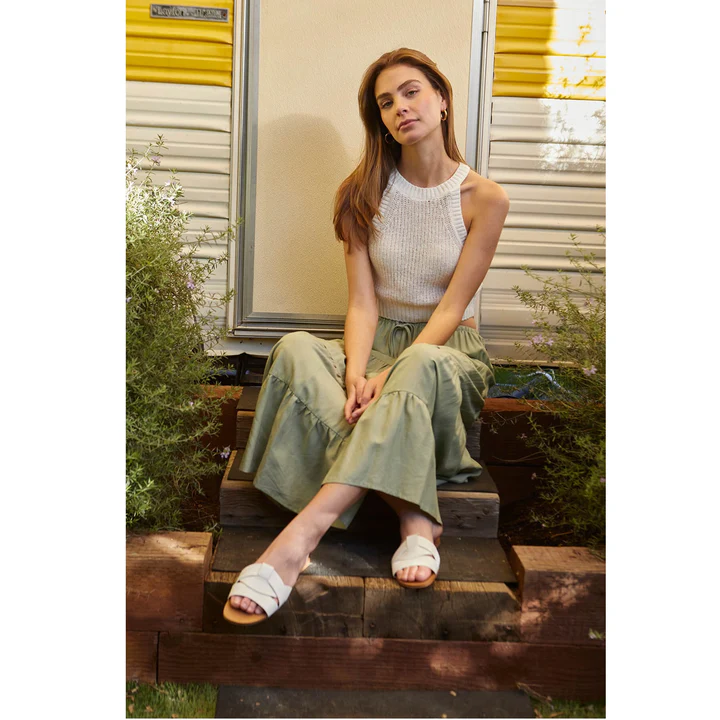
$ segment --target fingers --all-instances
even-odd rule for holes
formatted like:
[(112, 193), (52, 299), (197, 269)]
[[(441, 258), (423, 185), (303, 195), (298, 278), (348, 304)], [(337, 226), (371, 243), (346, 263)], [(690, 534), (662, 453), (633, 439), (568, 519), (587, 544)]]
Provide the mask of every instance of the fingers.
[(355, 423), (368, 407), (375, 401), (376, 397), (375, 391), (373, 391), (372, 396), (368, 398), (367, 397), (363, 397), (360, 403), (352, 413), (352, 418)]
[(364, 378), (359, 378), (348, 390), (348, 399), (344, 408), (344, 413), (346, 421), (350, 424), (355, 423), (375, 397), (377, 392), (376, 384)]
[(356, 406), (356, 390), (354, 385), (349, 388), (348, 393), (348, 399), (344, 407), (344, 415), (347, 422), (351, 422), (351, 415)]
[(363, 408), (367, 406), (372, 400), (375, 396), (377, 388), (376, 383), (370, 381), (366, 383), (363, 392), (358, 394), (358, 404)]

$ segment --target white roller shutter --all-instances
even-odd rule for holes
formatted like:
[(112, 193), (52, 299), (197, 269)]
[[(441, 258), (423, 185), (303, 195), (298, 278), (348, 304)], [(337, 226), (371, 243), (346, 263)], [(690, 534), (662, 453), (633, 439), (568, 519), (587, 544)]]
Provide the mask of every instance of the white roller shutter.
[[(183, 209), (194, 214), (185, 237), (188, 242), (196, 240), (205, 226), (212, 232), (223, 232), (229, 224), (231, 124), (231, 88), (188, 84), (139, 82), (127, 81), (126, 145), (128, 154), (133, 149), (142, 153), (149, 143), (162, 134), (165, 145), (159, 169), (154, 171), (155, 182), (161, 184), (167, 181), (173, 170), (184, 190)], [(227, 265), (223, 264), (204, 286), (210, 293), (225, 294), (227, 287)], [(228, 249), (226, 243), (204, 243), (198, 256), (201, 261), (217, 257)], [(213, 315), (219, 325), (226, 325), (226, 313), (224, 309), (213, 309)]]
[[(531, 315), (517, 298), (513, 286), (539, 291), (541, 285), (527, 276), (522, 269), (525, 264), (544, 277), (556, 275), (556, 271), (570, 272), (573, 268), (565, 253), (573, 247), (570, 235), (575, 235), (582, 247), (595, 253), (598, 265), (603, 266), (605, 259), (604, 239), (598, 229), (605, 227), (605, 100), (507, 96), (511, 84), (500, 82), (495, 68), (489, 131), (486, 137), (487, 176), (502, 186), (508, 194), (511, 205), (494, 260), (483, 284), (480, 331), (494, 361), (518, 361), (540, 358), (528, 348), (516, 349), (514, 342), (527, 343), (526, 332), (532, 330)], [(532, 47), (532, 22), (537, 22), (541, 40), (561, 31), (572, 36), (573, 22), (559, 23), (563, 12), (571, 19), (593, 12), (594, 23), (592, 30), (600, 40), (604, 40), (604, 29), (599, 20), (603, 13), (601, 3), (581, 0), (502, 0), (504, 23), (508, 21), (508, 6), (518, 24), (509, 30), (507, 25), (500, 29), (495, 40), (502, 54), (516, 50), (510, 43), (517, 42), (524, 53), (545, 52)], [(551, 85), (553, 66), (548, 65), (545, 80), (537, 85), (540, 93), (555, 94)], [(572, 283), (578, 279), (577, 273), (569, 273)], [(497, 54), (496, 58), (507, 60), (508, 55)], [(569, 95), (578, 88), (568, 88)]]

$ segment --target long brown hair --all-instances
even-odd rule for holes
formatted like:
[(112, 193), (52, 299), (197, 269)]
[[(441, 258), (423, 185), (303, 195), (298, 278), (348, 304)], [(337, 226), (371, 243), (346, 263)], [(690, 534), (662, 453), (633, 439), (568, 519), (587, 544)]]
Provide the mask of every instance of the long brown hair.
[(359, 111), (365, 130), (365, 143), (361, 158), (356, 168), (341, 184), (335, 196), (333, 222), (337, 241), (350, 243), (350, 252), (356, 243), (365, 244), (374, 233), (373, 219), (378, 212), (382, 195), (391, 174), (401, 156), (401, 146), (396, 142), (386, 143), (384, 137), (389, 130), (383, 123), (374, 92), (377, 76), (386, 68), (400, 64), (410, 65), (420, 70), (434, 88), (442, 94), (447, 104), (447, 118), (442, 127), (445, 150), (450, 158), (459, 162), (465, 162), (456, 144), (454, 129), (453, 93), (451, 83), (438, 69), (435, 63), (422, 52), (403, 47), (384, 54), (368, 67), (364, 74), (358, 94)]

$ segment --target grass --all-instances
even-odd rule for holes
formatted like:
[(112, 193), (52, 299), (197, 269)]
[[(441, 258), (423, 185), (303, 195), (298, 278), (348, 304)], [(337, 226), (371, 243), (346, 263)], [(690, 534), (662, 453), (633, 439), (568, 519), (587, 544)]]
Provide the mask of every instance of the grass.
[(126, 718), (215, 718), (218, 687), (210, 684), (188, 684), (162, 683), (156, 686), (132, 681), (126, 683)]
[(536, 717), (541, 718), (606, 718), (605, 702), (587, 703), (582, 703), (574, 701), (560, 700), (554, 700), (546, 702), (531, 698)]

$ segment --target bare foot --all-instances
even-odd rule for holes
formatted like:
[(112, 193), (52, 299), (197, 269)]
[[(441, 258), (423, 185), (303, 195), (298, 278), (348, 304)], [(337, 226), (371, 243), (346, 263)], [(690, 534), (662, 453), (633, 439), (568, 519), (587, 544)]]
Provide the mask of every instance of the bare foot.
[[(309, 562), (309, 554), (317, 546), (317, 542), (313, 542), (296, 531), (286, 528), (271, 544), (266, 550), (255, 562), (269, 564), (275, 569), (284, 584), (293, 587), (299, 575)], [(237, 595), (230, 597), (230, 603), (232, 607), (243, 611), (249, 614), (263, 614), (263, 609), (248, 597)]]
[[(400, 518), (400, 525), (401, 541), (403, 541), (410, 535), (416, 534), (434, 542), (442, 535), (443, 526), (437, 523), (422, 512), (414, 512), (410, 511), (402, 514)], [(397, 572), (395, 577), (405, 582), (422, 582), (426, 580), (432, 575), (432, 571), (428, 566), (410, 566)]]

